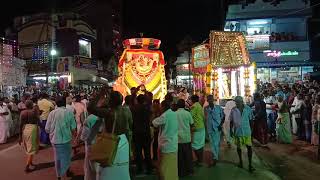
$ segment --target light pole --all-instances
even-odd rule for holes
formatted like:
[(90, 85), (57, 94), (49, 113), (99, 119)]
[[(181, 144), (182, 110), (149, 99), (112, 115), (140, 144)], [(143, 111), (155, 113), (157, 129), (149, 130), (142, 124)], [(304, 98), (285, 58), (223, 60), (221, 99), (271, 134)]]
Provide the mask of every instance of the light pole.
[(53, 71), (53, 61), (54, 57), (58, 54), (56, 50), (53, 48), (52, 48), (50, 52), (51, 57), (50, 70), (49, 69), (48, 67), (47, 69), (46, 78), (46, 82), (48, 85), (49, 82), (48, 80), (49, 74), (48, 70), (49, 71)]

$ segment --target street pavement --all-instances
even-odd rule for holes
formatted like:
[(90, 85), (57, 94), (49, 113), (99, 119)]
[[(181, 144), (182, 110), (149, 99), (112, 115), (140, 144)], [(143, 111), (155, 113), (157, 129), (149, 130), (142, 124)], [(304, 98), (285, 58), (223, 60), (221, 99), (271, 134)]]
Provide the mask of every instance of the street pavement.
[(269, 143), (268, 145), (269, 149), (261, 148), (256, 147), (255, 150), (257, 154), (262, 157), (265, 164), (270, 167), (271, 171), (277, 174), (281, 179), (296, 180), (319, 180), (320, 174), (320, 160), (317, 160), (317, 147), (303, 141), (295, 140), (294, 139), (293, 144), (287, 145), (289, 144), (281, 144)]
[[(280, 179), (276, 175), (272, 173), (268, 167), (258, 156), (254, 155), (253, 164), (256, 170), (253, 174), (249, 173), (247, 169), (248, 165), (246, 151), (243, 155), (244, 160), (244, 169), (238, 168), (237, 163), (238, 159), (235, 148), (229, 148), (225, 146), (222, 146), (221, 160), (216, 167), (209, 168), (205, 166), (200, 168), (195, 168), (195, 172), (193, 176), (179, 179), (184, 180), (225, 180), (276, 180)], [(25, 155), (21, 147), (17, 144), (13, 144), (13, 145), (5, 149), (0, 150), (0, 168), (1, 180), (47, 180), (54, 180), (55, 178), (54, 162), (52, 148), (48, 148), (40, 151), (35, 157), (34, 162), (38, 166), (37, 170), (31, 173), (27, 174), (24, 173)], [(83, 180), (83, 160), (84, 154), (80, 153), (78, 156), (73, 158), (71, 169), (75, 174), (72, 180)], [(155, 175), (151, 176), (142, 176), (134, 178), (134, 180), (155, 180), (158, 178)], [(206, 145), (205, 161), (208, 162), (211, 157), (210, 148)]]

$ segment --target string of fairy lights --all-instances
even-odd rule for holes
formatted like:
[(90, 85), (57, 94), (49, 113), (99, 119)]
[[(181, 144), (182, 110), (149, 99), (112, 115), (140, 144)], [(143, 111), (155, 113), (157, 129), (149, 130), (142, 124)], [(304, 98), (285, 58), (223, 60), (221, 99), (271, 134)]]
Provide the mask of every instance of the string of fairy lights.
[(46, 42), (45, 44), (40, 44), (34, 47), (33, 48), (32, 61), (33, 61), (37, 62), (41, 64), (46, 63), (49, 61), (49, 46)]
[(19, 53), (19, 49), (18, 44), (15, 40), (11, 40), (3, 38), (1, 38), (0, 45), (0, 65), (9, 65), (11, 66), (13, 62), (14, 57), (17, 57)]

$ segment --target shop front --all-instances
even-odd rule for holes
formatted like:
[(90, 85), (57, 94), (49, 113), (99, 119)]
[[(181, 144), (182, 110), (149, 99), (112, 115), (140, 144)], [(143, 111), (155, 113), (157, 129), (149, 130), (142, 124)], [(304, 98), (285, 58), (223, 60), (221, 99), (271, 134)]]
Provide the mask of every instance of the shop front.
[(192, 62), (191, 56), (191, 52), (185, 51), (178, 56), (176, 62), (174, 63), (176, 67), (176, 77), (174, 80), (175, 82), (173, 83), (177, 86), (182, 86), (187, 88), (191, 91), (192, 91), (193, 83), (193, 78), (192, 67), (191, 60)]
[[(43, 69), (48, 68), (50, 65), (43, 63), (45, 64), (34, 63), (32, 67), (32, 73), (29, 73), (27, 80), (27, 84), (34, 85), (39, 88), (44, 87), (49, 87), (56, 88), (61, 90), (66, 89), (70, 86), (76, 86), (83, 87), (83, 85), (88, 86), (89, 82), (94, 82), (97, 78), (97, 73), (96, 64), (92, 63), (91, 59), (85, 58), (78, 56), (73, 57), (69, 56), (67, 57), (59, 57), (51, 67), (52, 72), (43, 73)], [(85, 84), (82, 82), (86, 82)]]
[(304, 81), (309, 79), (310, 77), (310, 73), (314, 72), (313, 71), (314, 66), (310, 63), (311, 64), (300, 64), (302, 65), (295, 64), (295, 65), (291, 67), (285, 64), (273, 67), (262, 67), (263, 65), (259, 64), (261, 67), (257, 68), (257, 78), (260, 82), (264, 83), (269, 82), (273, 82), (277, 81), (279, 83), (285, 83), (292, 84), (300, 81)]
[(193, 77), (189, 70), (189, 64), (178, 64), (180, 65), (176, 65), (176, 70), (177, 74), (176, 79), (176, 83), (175, 81), (176, 86), (190, 87), (190, 83), (191, 85), (193, 82)]
[(301, 81), (308, 80), (312, 71), (313, 73), (314, 63), (309, 61), (310, 58), (309, 45), (308, 41), (303, 41), (299, 42), (270, 43), (270, 50), (266, 50), (258, 52), (250, 52), (252, 59), (256, 62), (257, 66), (257, 78), (260, 82), (264, 83), (269, 82), (277, 82), (282, 84), (286, 83), (291, 84)]

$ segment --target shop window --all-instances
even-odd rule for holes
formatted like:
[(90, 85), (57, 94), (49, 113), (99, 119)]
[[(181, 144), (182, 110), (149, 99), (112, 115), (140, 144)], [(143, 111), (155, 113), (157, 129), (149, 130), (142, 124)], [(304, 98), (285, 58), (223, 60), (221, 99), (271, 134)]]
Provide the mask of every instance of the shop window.
[(309, 80), (310, 78), (310, 74), (315, 71), (312, 69), (315, 67), (311, 66), (305, 66), (303, 67), (302, 68), (302, 80)]
[(90, 42), (86, 40), (80, 39), (79, 42), (79, 55), (82, 56), (91, 58), (91, 42)]
[(271, 72), (271, 79), (274, 80), (275, 80), (281, 83), (291, 83), (289, 84), (295, 83), (299, 81), (301, 81), (301, 67), (282, 67), (280, 68), (273, 68)]
[(254, 19), (256, 20), (251, 20), (247, 21), (247, 33), (250, 35), (266, 34), (270, 34), (270, 29), (271, 19)]

